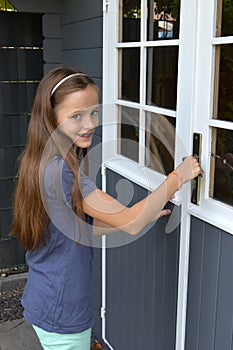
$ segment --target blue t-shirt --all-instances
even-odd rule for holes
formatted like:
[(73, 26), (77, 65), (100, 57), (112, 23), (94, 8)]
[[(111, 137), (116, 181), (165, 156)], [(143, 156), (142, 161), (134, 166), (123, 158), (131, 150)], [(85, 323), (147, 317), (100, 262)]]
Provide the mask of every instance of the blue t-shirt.
[[(24, 308), (24, 316), (27, 321), (47, 331), (66, 334), (71, 333), (79, 333), (93, 326), (91, 311), (91, 271), (92, 249), (87, 243), (91, 236), (90, 230), (92, 223), (92, 217), (86, 216), (87, 225), (81, 222), (81, 226), (71, 208), (71, 191), (74, 180), (74, 176), (64, 160), (55, 156), (45, 169), (43, 197), (47, 212), (51, 220), (49, 227), (49, 235), (46, 246), (42, 246), (31, 252), (26, 252), (26, 258), (29, 269), (28, 279), (22, 300), (22, 304)], [(96, 189), (95, 183), (94, 185), (86, 175), (81, 174), (81, 188), (83, 197), (87, 196), (90, 192)], [(80, 229), (84, 232), (80, 235)]]

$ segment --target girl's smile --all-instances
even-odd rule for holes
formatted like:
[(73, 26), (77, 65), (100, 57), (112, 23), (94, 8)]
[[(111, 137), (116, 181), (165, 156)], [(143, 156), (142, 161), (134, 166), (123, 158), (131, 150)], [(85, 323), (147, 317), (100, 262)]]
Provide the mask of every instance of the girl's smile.
[(98, 93), (95, 87), (90, 85), (85, 89), (76, 91), (66, 96), (61, 103), (56, 106), (55, 111), (56, 116), (58, 125), (61, 131), (71, 138), (73, 142), (77, 147), (82, 148), (88, 148), (91, 144), (93, 135), (96, 128), (98, 124)]

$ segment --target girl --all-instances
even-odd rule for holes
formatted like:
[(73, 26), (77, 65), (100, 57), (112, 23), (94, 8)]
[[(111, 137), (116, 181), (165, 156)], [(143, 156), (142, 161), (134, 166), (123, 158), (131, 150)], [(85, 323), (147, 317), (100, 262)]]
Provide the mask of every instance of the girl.
[(18, 184), (16, 190), (12, 234), (17, 236), (22, 245), (27, 249), (26, 258), (29, 269), (28, 279), (22, 301), (25, 319), (32, 324), (40, 340), (43, 349), (82, 350), (89, 350), (92, 323), (91, 310), (90, 282), (92, 250), (86, 243), (91, 239), (90, 229), (85, 236), (86, 228), (94, 227), (97, 233), (106, 234), (106, 230), (121, 230), (131, 235), (136, 235), (146, 225), (170, 212), (162, 209), (167, 202), (182, 185), (202, 172), (198, 162), (192, 157), (187, 157), (166, 179), (153, 193), (130, 208), (126, 207), (96, 187), (84, 173), (79, 170), (80, 159), (84, 159), (98, 123), (98, 104), (99, 92), (93, 80), (85, 74), (64, 68), (56, 68), (48, 73), (39, 84), (35, 97), (28, 133), (28, 143), (20, 163)]

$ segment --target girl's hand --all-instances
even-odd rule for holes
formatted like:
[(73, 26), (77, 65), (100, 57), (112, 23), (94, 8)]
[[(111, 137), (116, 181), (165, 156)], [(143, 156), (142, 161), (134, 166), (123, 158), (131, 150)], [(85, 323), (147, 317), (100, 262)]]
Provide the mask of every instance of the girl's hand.
[(185, 183), (193, 179), (197, 176), (201, 174), (203, 174), (203, 170), (201, 169), (200, 165), (197, 160), (197, 159), (192, 156), (187, 156), (184, 161), (175, 169), (178, 175), (180, 182), (180, 187)]
[(158, 219), (164, 216), (170, 215), (171, 214), (171, 210), (169, 209), (164, 209), (160, 211), (157, 215), (155, 219)]

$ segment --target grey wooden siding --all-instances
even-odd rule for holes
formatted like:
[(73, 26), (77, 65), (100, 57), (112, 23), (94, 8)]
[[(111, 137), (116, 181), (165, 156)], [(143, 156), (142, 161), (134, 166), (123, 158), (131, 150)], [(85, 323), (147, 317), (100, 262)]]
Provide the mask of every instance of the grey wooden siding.
[(233, 350), (233, 343), (232, 339), (233, 335), (233, 236), (219, 229), (196, 218), (192, 218), (191, 233), (189, 279), (188, 300), (187, 319), (186, 350)]
[(36, 13), (59, 13), (61, 10), (61, 1), (59, 0), (42, 0), (38, 1), (24, 0), (10, 0), (10, 2), (19, 12)]
[[(62, 43), (61, 47), (62, 61), (63, 65), (82, 70), (92, 77), (100, 89), (100, 99), (102, 88), (102, 49), (103, 45), (102, 40), (102, 0), (96, 0), (80, 1), (74, 0), (64, 0), (62, 3), (61, 28)], [(93, 298), (93, 312), (95, 325), (94, 332), (97, 337), (101, 340), (101, 320), (100, 316), (101, 304), (101, 249), (94, 248), (93, 271), (93, 286), (92, 290)], [(91, 177), (94, 176), (94, 180), (100, 188), (101, 186), (101, 173), (100, 169), (102, 161), (101, 158), (101, 149), (102, 135), (100, 126), (96, 131), (92, 146), (92, 150), (89, 157)]]
[(84, 2), (72, 0), (63, 1), (62, 12), (62, 60), (63, 64), (78, 68), (84, 71), (88, 74), (93, 77), (101, 91), (102, 89), (102, 10), (102, 0), (93, 1), (89, 0)]
[[(149, 232), (134, 242), (124, 246), (107, 250), (107, 306), (106, 310), (107, 326), (107, 338), (111, 345), (116, 349), (126, 350), (135, 349), (146, 349), (173, 350), (175, 345), (176, 310), (177, 296), (178, 259), (179, 255), (179, 228), (169, 234), (165, 234), (165, 227), (167, 222), (167, 218), (162, 218), (151, 228)], [(117, 194), (115, 190), (117, 182), (123, 178), (109, 170), (107, 172), (107, 192), (116, 198)], [(146, 196), (147, 191), (134, 184), (134, 192), (132, 204)]]

